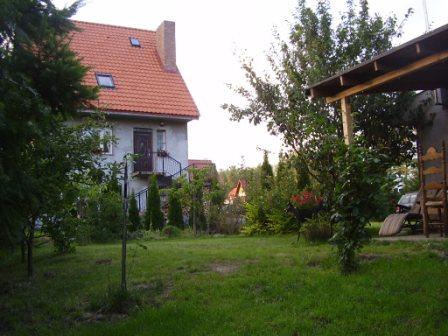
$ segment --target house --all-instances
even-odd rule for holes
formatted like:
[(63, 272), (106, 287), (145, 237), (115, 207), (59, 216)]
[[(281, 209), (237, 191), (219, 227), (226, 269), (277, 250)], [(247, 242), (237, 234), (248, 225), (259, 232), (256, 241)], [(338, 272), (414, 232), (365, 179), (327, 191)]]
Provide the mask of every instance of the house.
[(189, 159), (188, 162), (188, 166), (196, 169), (211, 168), (215, 168), (215, 164), (210, 160), (200, 159)]
[(129, 170), (129, 174), (133, 177), (129, 188), (137, 193), (147, 186), (148, 177), (153, 174), (157, 175), (160, 184), (169, 184), (171, 179), (179, 175), (183, 168), (188, 167), (188, 140), (187, 123), (199, 117), (198, 109), (179, 71), (176, 61), (175, 22), (163, 21), (158, 28), (154, 31), (78, 21), (74, 22), (79, 31), (74, 32), (70, 44), (71, 48), (89, 69), (85, 79), (86, 84), (100, 87), (98, 100), (91, 102), (92, 110), (81, 111), (87, 114), (98, 108), (104, 111), (111, 128), (102, 132), (110, 134), (116, 139), (115, 143), (105, 144), (102, 149), (105, 160), (109, 162), (122, 162), (126, 153), (140, 154)]
[(237, 184), (228, 194), (226, 199), (224, 203), (227, 204), (233, 204), (235, 200), (235, 199), (239, 199), (240, 201), (245, 202), (246, 200), (246, 196), (247, 182), (244, 180), (238, 180)]

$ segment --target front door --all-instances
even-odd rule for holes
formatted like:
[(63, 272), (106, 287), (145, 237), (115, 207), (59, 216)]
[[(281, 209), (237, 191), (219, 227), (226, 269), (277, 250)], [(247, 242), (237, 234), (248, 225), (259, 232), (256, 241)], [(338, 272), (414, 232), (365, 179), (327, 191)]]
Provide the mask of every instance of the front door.
[(153, 170), (152, 149), (152, 132), (149, 130), (134, 130), (134, 153), (139, 155), (135, 162), (134, 169), (135, 172), (149, 172)]

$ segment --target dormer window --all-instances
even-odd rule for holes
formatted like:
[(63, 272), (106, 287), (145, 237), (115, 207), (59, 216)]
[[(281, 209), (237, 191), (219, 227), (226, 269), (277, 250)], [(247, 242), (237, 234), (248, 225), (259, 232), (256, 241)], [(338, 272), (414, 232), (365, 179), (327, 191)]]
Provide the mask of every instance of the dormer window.
[(141, 47), (139, 39), (138, 39), (134, 37), (130, 37), (129, 40), (130, 38), (130, 42), (133, 47)]
[(97, 82), (100, 87), (105, 88), (115, 88), (114, 80), (113, 79), (112, 75), (108, 74), (101, 74), (97, 73), (96, 76)]

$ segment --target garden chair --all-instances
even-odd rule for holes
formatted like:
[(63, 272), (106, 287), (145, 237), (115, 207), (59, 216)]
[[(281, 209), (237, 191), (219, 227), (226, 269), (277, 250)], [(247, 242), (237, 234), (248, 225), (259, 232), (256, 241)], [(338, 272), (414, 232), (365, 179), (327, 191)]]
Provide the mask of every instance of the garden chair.
[(419, 161), (419, 170), (421, 186), (421, 204), (423, 219), (423, 232), (427, 238), (432, 228), (439, 228), (441, 237), (447, 233), (448, 221), (447, 196), (447, 181), (446, 152), (445, 143), (443, 140), (440, 153), (433, 147), (429, 147), (424, 156), (420, 146), (418, 151)]

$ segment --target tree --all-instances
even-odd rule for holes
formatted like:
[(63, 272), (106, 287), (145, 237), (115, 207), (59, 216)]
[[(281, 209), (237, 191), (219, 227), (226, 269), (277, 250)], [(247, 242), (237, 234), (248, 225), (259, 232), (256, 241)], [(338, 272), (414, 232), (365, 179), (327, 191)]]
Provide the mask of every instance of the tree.
[[(296, 16), (296, 20), (291, 29), (288, 41), (283, 41), (277, 36), (273, 50), (267, 57), (270, 66), (268, 74), (262, 75), (254, 68), (251, 59), (247, 58), (242, 64), (248, 83), (247, 87), (231, 87), (248, 102), (242, 106), (224, 103), (223, 108), (229, 112), (233, 120), (247, 119), (254, 124), (266, 122), (271, 133), (282, 135), (285, 144), (296, 156), (328, 203), (333, 204), (336, 198), (335, 191), (339, 173), (334, 159), (342, 145), (342, 125), (340, 107), (336, 104), (327, 105), (323, 99), (310, 101), (304, 92), (307, 87), (346, 68), (368, 59), (391, 48), (393, 39), (400, 36), (402, 26), (397, 24), (396, 16), (384, 18), (378, 15), (370, 16), (367, 0), (360, 0), (358, 6), (351, 0), (347, 0), (347, 9), (341, 16), (339, 24), (334, 24), (328, 0), (319, 0), (315, 10), (306, 6), (305, 0), (299, 0)], [(412, 142), (415, 137), (412, 122), (405, 120), (403, 111), (407, 109), (412, 98), (411, 94), (391, 93), (355, 97), (352, 102), (354, 112), (355, 133), (363, 135), (361, 146), (376, 148), (380, 154), (387, 154), (388, 165), (383, 168), (411, 159), (414, 153)], [(405, 14), (405, 20), (410, 13)]]
[[(74, 14), (81, 3), (77, 2), (65, 9), (59, 10), (48, 0), (13, 0), (2, 3), (0, 17), (0, 118), (0, 180), (2, 185), (0, 196), (1, 237), (13, 242), (23, 231), (28, 247), (28, 276), (33, 276), (32, 257), (35, 225), (38, 218), (54, 209), (53, 204), (58, 204), (67, 188), (92, 165), (92, 142), (82, 143), (87, 137), (77, 139), (73, 136), (76, 131), (73, 127), (64, 126), (63, 122), (76, 115), (88, 100), (95, 98), (96, 90), (84, 85), (83, 78), (87, 71), (81, 64), (69, 47), (69, 34), (75, 27), (68, 18)], [(75, 146), (80, 144), (79, 151)]]
[[(147, 212), (149, 211), (150, 224), (150, 228), (157, 230), (162, 230), (164, 223), (164, 217), (163, 213), (161, 209), (161, 204), (159, 191), (156, 174), (151, 177), (150, 187), (149, 187), (147, 201), (148, 203)], [(145, 219), (145, 224), (147, 223)]]
[(178, 194), (176, 190), (171, 190), (169, 195), (168, 220), (168, 224), (174, 226), (181, 228), (185, 227), (184, 226), (183, 223), (183, 219), (182, 208), (180, 200)]
[(129, 200), (129, 204), (128, 217), (130, 224), (131, 222), (130, 231), (133, 231), (131, 232), (137, 231), (140, 227), (141, 223), (140, 222), (140, 218), (139, 211), (137, 206), (137, 202), (133, 191)]
[(384, 181), (384, 160), (383, 154), (378, 154), (374, 149), (366, 149), (359, 145), (359, 139), (357, 145), (350, 146), (341, 151), (338, 155), (342, 156), (337, 161), (339, 166), (338, 169), (341, 173), (341, 177), (336, 184), (336, 192), (338, 199), (334, 206), (334, 210), (333, 219), (339, 224), (336, 233), (331, 241), (337, 246), (339, 261), (342, 273), (346, 274), (354, 271), (357, 267), (357, 262), (355, 256), (355, 252), (360, 249), (369, 238), (365, 227), (376, 215), (378, 204), (384, 204), (381, 193), (379, 192)]
[(261, 166), (261, 177), (260, 175), (262, 185), (265, 189), (269, 189), (272, 187), (273, 179), (273, 169), (269, 162), (268, 157), (268, 152), (264, 150), (263, 162)]

